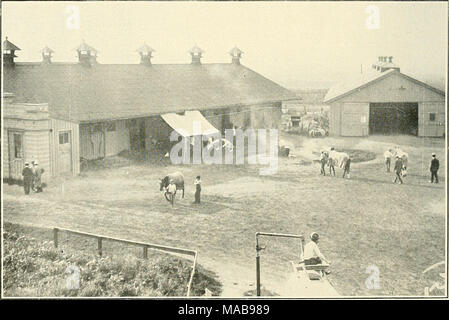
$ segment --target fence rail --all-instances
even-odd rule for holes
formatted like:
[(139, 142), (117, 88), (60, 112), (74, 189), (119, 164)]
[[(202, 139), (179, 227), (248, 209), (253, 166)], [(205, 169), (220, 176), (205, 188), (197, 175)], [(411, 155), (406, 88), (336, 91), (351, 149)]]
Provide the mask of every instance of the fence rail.
[(137, 246), (142, 247), (143, 253), (143, 258), (148, 259), (148, 249), (150, 249), (167, 252), (174, 254), (174, 253), (179, 254), (188, 255), (193, 257), (193, 261), (192, 270), (188, 284), (187, 291), (187, 296), (190, 297), (191, 288), (196, 268), (198, 254), (197, 251), (188, 249), (174, 247), (142, 242), (110, 237), (96, 234), (94, 234), (80, 231), (57, 227), (53, 227), (53, 237), (54, 245), (57, 249), (58, 245), (58, 235), (60, 231), (83, 236), (92, 238), (97, 239), (97, 250), (99, 255), (102, 256), (103, 252), (103, 240), (115, 241), (116, 242), (129, 244)]

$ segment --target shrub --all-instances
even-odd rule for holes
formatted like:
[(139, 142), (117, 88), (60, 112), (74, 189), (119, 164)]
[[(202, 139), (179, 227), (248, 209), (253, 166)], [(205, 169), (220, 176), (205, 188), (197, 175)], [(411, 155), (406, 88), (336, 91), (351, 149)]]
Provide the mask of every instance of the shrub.
[[(51, 242), (39, 242), (13, 231), (5, 223), (4, 238), (4, 296), (47, 296), (55, 297), (59, 296), (72, 297), (80, 296), (87, 297), (110, 296), (185, 296), (187, 292), (187, 286), (190, 278), (192, 261), (176, 257), (160, 255), (151, 260), (144, 260), (130, 256), (123, 256), (119, 258), (100, 257), (82, 252), (61, 251), (54, 248)], [(203, 295), (206, 287), (216, 295), (221, 294), (221, 285), (214, 274), (198, 265), (195, 274), (192, 285), (191, 296), (198, 296)], [(67, 286), (68, 282), (79, 271), (79, 288)]]

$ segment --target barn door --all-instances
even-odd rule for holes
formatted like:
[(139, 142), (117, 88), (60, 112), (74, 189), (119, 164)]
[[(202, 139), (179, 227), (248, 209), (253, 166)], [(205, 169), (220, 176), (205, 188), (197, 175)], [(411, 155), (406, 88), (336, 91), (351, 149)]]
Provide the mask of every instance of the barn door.
[(341, 115), (341, 136), (368, 136), (369, 122), (369, 103), (344, 103)]
[(72, 170), (72, 142), (71, 131), (60, 131), (58, 139), (58, 173), (70, 173)]
[(24, 146), (23, 144), (24, 140), (24, 136), (23, 132), (17, 131), (8, 131), (9, 153), (9, 179), (13, 181), (17, 181), (22, 180), (22, 171), (24, 163)]
[(436, 103), (419, 103), (419, 136), (439, 137), (443, 136), (445, 132), (445, 107), (444, 102)]

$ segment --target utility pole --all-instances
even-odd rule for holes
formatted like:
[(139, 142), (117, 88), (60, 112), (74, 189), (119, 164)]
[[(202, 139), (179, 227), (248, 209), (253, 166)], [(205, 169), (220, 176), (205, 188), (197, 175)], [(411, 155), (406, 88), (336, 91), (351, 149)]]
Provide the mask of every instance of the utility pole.
[(256, 296), (261, 296), (260, 274), (260, 256), (259, 251), (263, 250), (267, 247), (263, 246), (259, 246), (259, 236), (284, 237), (282, 238), (296, 238), (300, 239), (300, 255), (302, 254), (304, 237), (301, 235), (288, 234), (274, 233), (256, 232), (255, 236), (256, 244)]

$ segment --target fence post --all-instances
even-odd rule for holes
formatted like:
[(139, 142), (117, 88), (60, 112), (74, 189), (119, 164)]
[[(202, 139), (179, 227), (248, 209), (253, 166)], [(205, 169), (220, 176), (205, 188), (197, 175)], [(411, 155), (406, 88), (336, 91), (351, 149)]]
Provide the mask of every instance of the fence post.
[(58, 246), (58, 230), (59, 232), (58, 228), (54, 228), (53, 230), (54, 242), (54, 247), (57, 248)]
[(98, 237), (98, 253), (101, 258), (102, 255), (102, 238), (100, 237)]
[(147, 246), (143, 246), (143, 256), (146, 260), (148, 257), (148, 248)]

